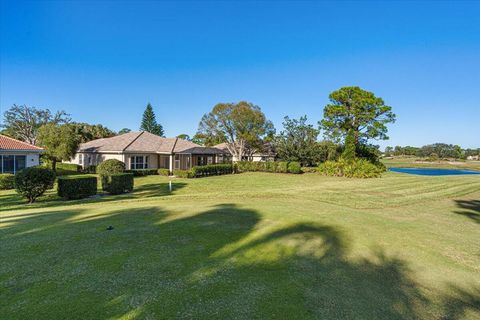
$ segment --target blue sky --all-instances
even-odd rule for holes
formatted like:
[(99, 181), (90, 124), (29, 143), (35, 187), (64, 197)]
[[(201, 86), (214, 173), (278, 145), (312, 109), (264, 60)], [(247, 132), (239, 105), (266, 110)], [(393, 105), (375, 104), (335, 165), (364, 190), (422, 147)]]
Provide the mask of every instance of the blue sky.
[(378, 142), (382, 147), (389, 145), (420, 145), (436, 142), (456, 143), (466, 147), (479, 147), (480, 91), (480, 2), (269, 2), (187, 2), (31, 1), (1, 1), (0, 20), (0, 108), (2, 113), (14, 103), (66, 110), (77, 121), (102, 124), (116, 130), (126, 127), (137, 130), (146, 104), (150, 101), (168, 137), (183, 133), (194, 135), (201, 116), (219, 102), (249, 101), (258, 104), (279, 130), (284, 116), (297, 117), (306, 114), (312, 124), (320, 120), (330, 92), (343, 86), (356, 85), (375, 93), (393, 107), (398, 119), (390, 128), (390, 141)]

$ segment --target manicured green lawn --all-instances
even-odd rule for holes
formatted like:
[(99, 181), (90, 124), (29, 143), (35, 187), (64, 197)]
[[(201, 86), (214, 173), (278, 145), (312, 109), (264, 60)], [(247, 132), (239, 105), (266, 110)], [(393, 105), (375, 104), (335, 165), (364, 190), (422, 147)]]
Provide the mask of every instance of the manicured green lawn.
[(380, 179), (359, 180), (323, 177), (315, 174), (293, 175), (248, 173), (191, 180), (174, 180), (174, 191), (168, 192), (168, 178), (156, 176), (137, 178), (134, 194), (70, 202), (59, 201), (52, 192), (37, 204), (26, 205), (11, 191), (0, 191), (0, 318), (5, 319), (280, 319), (480, 319), (480, 176), (424, 177), (391, 173)]

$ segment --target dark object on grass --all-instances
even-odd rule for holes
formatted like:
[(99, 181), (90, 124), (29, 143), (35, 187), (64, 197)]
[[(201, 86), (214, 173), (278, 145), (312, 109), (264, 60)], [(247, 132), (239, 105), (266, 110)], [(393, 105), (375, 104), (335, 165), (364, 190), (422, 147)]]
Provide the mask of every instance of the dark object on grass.
[(108, 230), (109, 230), (109, 231), (114, 229), (114, 227), (113, 226), (109, 226), (105, 229)]

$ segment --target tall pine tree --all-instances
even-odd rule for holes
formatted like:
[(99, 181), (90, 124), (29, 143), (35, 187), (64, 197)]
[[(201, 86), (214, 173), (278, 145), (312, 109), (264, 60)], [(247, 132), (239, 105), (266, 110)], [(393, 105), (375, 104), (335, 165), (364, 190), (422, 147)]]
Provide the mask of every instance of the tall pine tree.
[(154, 111), (150, 103), (148, 103), (146, 108), (143, 114), (142, 122), (141, 123), (140, 130), (149, 132), (156, 135), (164, 137), (164, 132), (163, 128), (161, 124), (157, 123)]

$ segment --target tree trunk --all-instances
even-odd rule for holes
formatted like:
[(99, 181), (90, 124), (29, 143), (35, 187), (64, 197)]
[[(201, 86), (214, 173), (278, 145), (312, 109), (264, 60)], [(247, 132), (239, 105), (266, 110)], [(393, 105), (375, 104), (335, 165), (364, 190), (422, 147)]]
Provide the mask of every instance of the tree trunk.
[(56, 163), (57, 161), (54, 157), (52, 160), (52, 169), (56, 175)]

